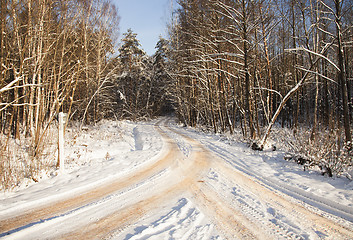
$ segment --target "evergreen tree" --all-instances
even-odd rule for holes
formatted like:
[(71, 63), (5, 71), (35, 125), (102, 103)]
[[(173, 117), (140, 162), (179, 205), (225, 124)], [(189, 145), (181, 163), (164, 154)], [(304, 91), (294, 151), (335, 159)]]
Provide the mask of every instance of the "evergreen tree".
[(135, 33), (130, 29), (128, 29), (126, 33), (123, 34), (124, 38), (122, 40), (122, 45), (119, 49), (120, 55), (119, 53), (119, 58), (121, 62), (123, 71), (126, 73), (127, 72), (132, 73), (132, 72), (141, 70), (142, 61), (145, 56), (146, 55), (144, 51), (140, 48), (141, 46), (138, 39), (137, 38), (137, 34)]
[(125, 33), (123, 34), (122, 45), (119, 49), (119, 53), (118, 57), (120, 61), (121, 69), (121, 74), (117, 81), (118, 87), (118, 98), (123, 100), (120, 105), (119, 110), (121, 117), (126, 117), (135, 120), (139, 118), (150, 116), (149, 107), (149, 100), (150, 96), (149, 92), (151, 88), (151, 80), (149, 71), (150, 67), (150, 60), (142, 48), (137, 38), (137, 34), (130, 29)]
[(171, 91), (172, 84), (171, 79), (168, 73), (168, 59), (167, 57), (169, 52), (168, 47), (169, 49), (169, 41), (160, 36), (159, 40), (156, 45), (156, 52), (153, 58), (153, 83), (154, 87), (152, 93), (152, 101), (154, 106), (153, 109), (154, 113), (167, 113), (173, 110), (172, 102), (173, 102)]

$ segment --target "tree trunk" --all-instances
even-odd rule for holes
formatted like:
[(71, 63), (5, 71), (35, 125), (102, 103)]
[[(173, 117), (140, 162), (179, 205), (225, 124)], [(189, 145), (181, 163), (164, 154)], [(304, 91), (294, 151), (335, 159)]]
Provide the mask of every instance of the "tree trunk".
[(336, 15), (335, 21), (336, 25), (338, 49), (337, 48), (338, 66), (340, 70), (338, 73), (338, 80), (340, 83), (341, 92), (342, 96), (343, 110), (343, 119), (345, 134), (346, 142), (351, 142), (352, 140), (351, 132), (350, 127), (350, 118), (348, 102), (347, 84), (345, 67), (344, 60), (344, 53), (342, 43), (342, 31), (341, 16), (342, 18), (341, 11), (341, 3), (343, 3), (339, 0), (335, 0)]
[(246, 20), (247, 22), (247, 20), (245, 16), (247, 15), (246, 11), (245, 0), (242, 1), (243, 18), (242, 27), (243, 27), (242, 32), (243, 30), (243, 40), (242, 38), (243, 43), (244, 61), (245, 83), (245, 103), (246, 117), (248, 121), (249, 125), (250, 134), (250, 138), (255, 139), (256, 135), (254, 127), (252, 111), (251, 94), (251, 88), (249, 70), (249, 60), (248, 39), (248, 32)]

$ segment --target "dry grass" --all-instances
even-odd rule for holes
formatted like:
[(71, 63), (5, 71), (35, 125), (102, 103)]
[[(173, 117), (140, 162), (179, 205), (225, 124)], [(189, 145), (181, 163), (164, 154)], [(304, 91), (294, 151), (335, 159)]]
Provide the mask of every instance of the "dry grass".
[(57, 134), (56, 129), (54, 126), (46, 132), (43, 138), (42, 144), (39, 147), (38, 155), (34, 156), (33, 139), (21, 136), (21, 140), (10, 139), (6, 136), (2, 134), (0, 136), (0, 190), (4, 191), (11, 190), (19, 186), (25, 182), (37, 182), (42, 177), (55, 171), (57, 143), (56, 145)]
[(290, 152), (298, 158), (304, 159), (310, 163), (310, 166), (319, 166), (323, 174), (327, 174), (330, 176), (344, 176), (351, 179), (350, 173), (353, 167), (353, 147), (352, 143), (345, 144), (343, 140), (344, 140), (343, 132), (338, 130), (333, 131), (323, 130), (319, 131), (313, 139), (311, 139), (311, 129), (301, 128), (303, 129), (298, 129), (297, 135), (293, 135), (290, 131), (283, 131), (285, 130), (278, 131), (282, 144), (286, 145), (288, 152)]

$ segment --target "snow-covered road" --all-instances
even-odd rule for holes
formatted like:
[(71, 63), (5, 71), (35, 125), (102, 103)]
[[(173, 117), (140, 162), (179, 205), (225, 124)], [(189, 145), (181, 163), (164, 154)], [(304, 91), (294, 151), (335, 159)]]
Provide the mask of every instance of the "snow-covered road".
[[(276, 156), (271, 153), (254, 153), (242, 146), (232, 146), (214, 138), (181, 128), (171, 123), (170, 119), (163, 119), (153, 124), (126, 124), (125, 131), (131, 133), (131, 138), (121, 136), (121, 145), (114, 145), (114, 139), (103, 142), (96, 148), (92, 148), (92, 153), (101, 149), (102, 157), (96, 157), (84, 167), (70, 169), (64, 174), (43, 181), (12, 193), (5, 193), (0, 200), (0, 238), (9, 239), (353, 239), (353, 196), (351, 183), (343, 180), (337, 185), (328, 182), (318, 183), (323, 179), (312, 179), (311, 183), (307, 183), (309, 176), (291, 171), (287, 173), (281, 171), (281, 167), (274, 167)], [(329, 195), (325, 194), (325, 188), (336, 185)], [(117, 126), (106, 131), (113, 134)], [(308, 190), (309, 186), (317, 186), (318, 189)], [(74, 155), (69, 153), (68, 158)]]

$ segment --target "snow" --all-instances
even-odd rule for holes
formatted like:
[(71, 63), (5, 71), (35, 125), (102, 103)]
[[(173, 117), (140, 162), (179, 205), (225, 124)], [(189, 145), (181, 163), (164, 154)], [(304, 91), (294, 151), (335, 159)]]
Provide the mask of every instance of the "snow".
[(162, 210), (159, 217), (153, 216), (142, 220), (138, 226), (134, 226), (133, 229), (127, 229), (122, 233), (116, 234), (112, 234), (109, 239), (127, 239), (131, 240), (142, 239), (216, 239), (223, 239), (215, 232), (214, 227), (203, 213), (187, 198), (181, 198), (173, 205), (171, 205), (166, 208), (168, 212), (166, 213)]
[[(309, 219), (314, 219), (317, 215), (304, 217), (302, 207), (343, 226), (347, 229), (353, 229), (353, 182), (343, 178), (330, 178), (319, 175), (316, 171), (303, 171), (302, 167), (284, 160), (284, 152), (267, 150), (262, 152), (253, 151), (236, 139), (180, 127), (168, 119), (158, 119), (150, 122), (110, 121), (103, 121), (94, 126), (87, 127), (80, 133), (75, 126), (67, 130), (65, 137), (65, 173), (55, 172), (38, 183), (25, 183), (12, 192), (2, 192), (0, 196), (0, 239), (20, 239), (67, 238), (71, 232), (84, 226), (87, 231), (102, 223), (106, 231), (105, 239), (225, 239), (233, 230), (228, 227), (228, 217), (216, 212), (228, 211), (233, 222), (239, 221), (241, 226), (254, 232), (260, 229), (270, 238), (281, 239), (313, 239), (320, 238), (328, 234), (324, 229), (314, 230)], [(14, 217), (46, 205), (50, 206), (75, 196), (81, 196), (90, 191), (94, 191), (102, 186), (119, 185), (116, 189), (92, 200), (63, 210), (8, 230), (1, 230), (3, 223)], [(187, 179), (194, 177), (192, 161), (194, 154), (202, 151), (197, 142), (210, 151), (209, 157), (214, 160), (205, 165), (205, 172), (196, 183)], [(173, 140), (180, 152), (171, 152), (174, 161), (157, 162), (167, 154), (170, 149), (169, 137)], [(297, 206), (289, 213), (285, 206), (287, 200)], [(146, 171), (155, 164), (154, 171)], [(160, 134), (159, 127), (166, 135)], [(278, 198), (272, 201), (270, 196)], [(118, 227), (113, 226), (121, 221)], [(169, 128), (162, 126), (167, 123)]]
[[(2, 192), (0, 200), (1, 202), (0, 207), (1, 215), (0, 220), (6, 217), (28, 209), (39, 206), (47, 201), (60, 200), (72, 195), (76, 195), (89, 190), (134, 171), (139, 167), (155, 160), (161, 153), (163, 147), (163, 143), (158, 133), (156, 133), (153, 127), (153, 122), (136, 124), (128, 121), (124, 122), (103, 121), (96, 126), (91, 126), (78, 136), (73, 132), (69, 132), (66, 137), (65, 156), (66, 154), (65, 173), (57, 176), (43, 180), (38, 184), (30, 184), (30, 186), (23, 189), (24, 185), (14, 192)], [(140, 151), (136, 149), (136, 142), (144, 140), (144, 151)], [(136, 128), (143, 128), (144, 132), (135, 136), (132, 131)], [(136, 137), (141, 140), (135, 140)]]
[[(285, 152), (268, 150), (266, 151), (254, 151), (247, 147), (246, 144), (211, 134), (199, 133), (188, 128), (187, 133), (194, 138), (200, 141), (219, 156), (229, 163), (235, 168), (250, 175), (264, 183), (268, 186), (280, 191), (297, 199), (334, 214), (353, 222), (353, 182), (345, 178), (330, 178), (323, 176), (315, 171), (303, 171), (303, 167), (295, 163), (289, 162), (284, 160)], [(348, 216), (344, 212), (349, 212)]]

